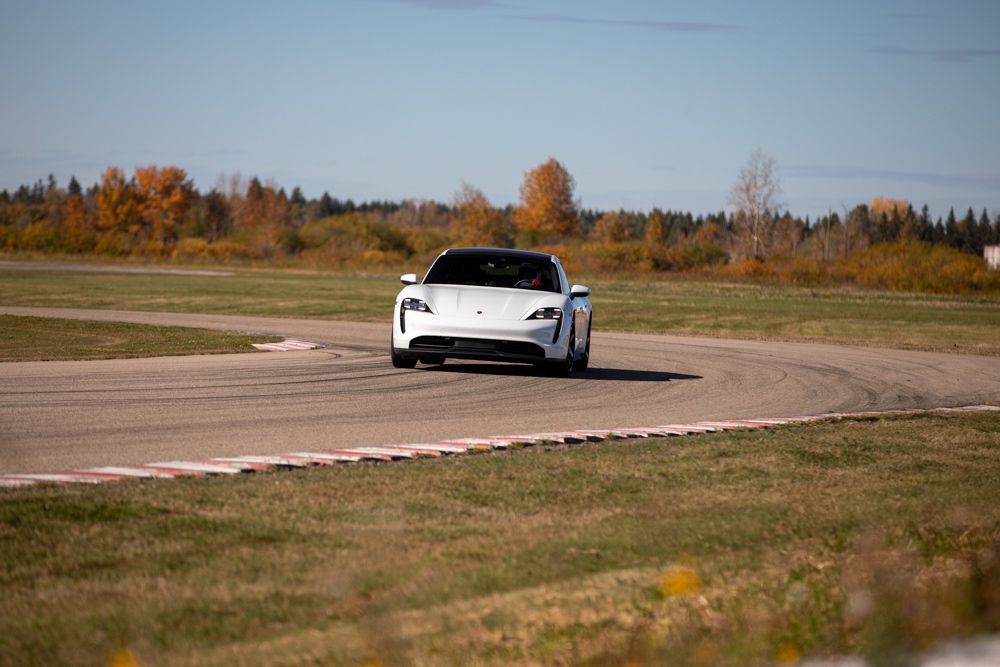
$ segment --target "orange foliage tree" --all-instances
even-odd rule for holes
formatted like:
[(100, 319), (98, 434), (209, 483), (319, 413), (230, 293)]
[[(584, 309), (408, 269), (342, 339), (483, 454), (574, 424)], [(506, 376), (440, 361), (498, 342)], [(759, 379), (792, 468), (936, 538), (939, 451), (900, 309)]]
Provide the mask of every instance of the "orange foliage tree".
[(176, 237), (176, 226), (190, 208), (193, 196), (193, 186), (184, 170), (176, 167), (161, 167), (151, 166), (137, 168), (135, 174), (135, 194), (138, 214), (143, 224), (143, 235), (149, 243), (150, 249), (159, 252)]
[(881, 197), (877, 196), (873, 198), (869, 208), (869, 218), (872, 240), (876, 242), (894, 241), (898, 239), (905, 240), (916, 240), (917, 236), (916, 223), (916, 217), (911, 205), (908, 201)]
[(869, 209), (872, 214), (876, 216), (884, 215), (890, 217), (894, 214), (900, 217), (904, 215), (910, 203), (906, 200), (887, 198), (877, 196), (872, 199)]
[(553, 234), (565, 237), (576, 235), (579, 228), (579, 216), (577, 204), (573, 200), (575, 181), (564, 166), (553, 157), (546, 162), (527, 173), (520, 188), (520, 205), (516, 210), (514, 216), (514, 224), (518, 232), (533, 232), (545, 234)]
[(87, 213), (86, 205), (80, 192), (76, 191), (68, 193), (62, 205), (62, 221), (69, 251), (83, 251), (89, 249), (89, 242), (92, 237), (91, 222)]
[(290, 205), (284, 191), (277, 188), (274, 183), (261, 184), (258, 178), (251, 178), (244, 198), (238, 202), (234, 215), (234, 225), (238, 239), (248, 244), (260, 257), (269, 257), (280, 249), (282, 230), (286, 225), (290, 211)]
[(98, 211), (97, 225), (100, 230), (109, 233), (119, 232), (133, 234), (141, 228), (137, 207), (134, 181), (126, 181), (124, 172), (116, 167), (109, 167), (102, 175), (101, 182), (97, 191), (96, 200)]
[(510, 239), (505, 218), (502, 212), (491, 205), (483, 193), (472, 185), (463, 182), (462, 188), (455, 196), (452, 203), (453, 217), (453, 228), (462, 242), (471, 246), (494, 247), (501, 247), (509, 244)]
[(609, 211), (596, 221), (591, 233), (594, 239), (605, 243), (620, 243), (630, 239), (632, 235), (633, 230), (627, 217), (615, 211)]
[(665, 241), (665, 234), (664, 217), (662, 213), (659, 209), (654, 208), (648, 217), (643, 233), (644, 241), (647, 246), (657, 246), (662, 245)]

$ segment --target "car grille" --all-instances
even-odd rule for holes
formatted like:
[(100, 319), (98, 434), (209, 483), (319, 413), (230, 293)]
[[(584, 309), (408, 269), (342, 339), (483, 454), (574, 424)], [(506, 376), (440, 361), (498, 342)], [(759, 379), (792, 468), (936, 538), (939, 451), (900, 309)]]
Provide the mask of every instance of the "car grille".
[(544, 349), (535, 344), (525, 342), (483, 339), (474, 339), (433, 336), (420, 336), (410, 341), (410, 349), (432, 352), (445, 353), (465, 353), (495, 355), (499, 357), (509, 356), (530, 357), (536, 357), (544, 359), (545, 355)]

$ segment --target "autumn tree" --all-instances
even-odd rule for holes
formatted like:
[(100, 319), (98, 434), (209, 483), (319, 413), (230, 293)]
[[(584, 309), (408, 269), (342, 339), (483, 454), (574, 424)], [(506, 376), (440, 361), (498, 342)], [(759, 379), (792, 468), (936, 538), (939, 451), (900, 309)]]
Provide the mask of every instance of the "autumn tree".
[(701, 224), (694, 231), (686, 240), (687, 247), (701, 247), (706, 248), (711, 247), (719, 249), (721, 251), (726, 242), (727, 232), (724, 226), (712, 219)]
[(249, 180), (244, 197), (238, 202), (234, 215), (234, 226), (239, 239), (251, 247), (258, 256), (265, 257), (271, 256), (281, 246), (283, 229), (289, 220), (290, 206), (286, 194), (273, 183), (262, 184), (258, 178), (254, 177)]
[(125, 179), (125, 173), (117, 167), (110, 167), (103, 173), (96, 195), (98, 214), (97, 220), (99, 229), (107, 233), (123, 233), (134, 234), (139, 231), (141, 224), (137, 209), (134, 181)]
[(89, 249), (90, 242), (93, 236), (91, 228), (91, 221), (87, 211), (86, 203), (83, 198), (82, 189), (76, 179), (72, 177), (63, 203), (62, 216), (62, 222), (68, 248), (73, 251), (81, 251)]
[(908, 200), (888, 198), (880, 196), (875, 196), (872, 200), (869, 206), (869, 210), (873, 216), (889, 216), (895, 214), (901, 217), (909, 205)]
[(477, 188), (463, 181), (461, 190), (455, 195), (452, 204), (453, 228), (461, 242), (470, 246), (491, 247), (503, 247), (510, 244), (510, 235), (507, 228), (507, 222), (502, 212), (491, 205), (483, 193)]
[(606, 213), (597, 220), (591, 232), (591, 236), (596, 240), (606, 243), (621, 243), (631, 238), (633, 229), (628, 218), (624, 215), (618, 212), (611, 211)]
[(647, 219), (643, 235), (646, 246), (654, 246), (663, 244), (665, 230), (663, 213), (658, 208), (654, 208), (649, 215)]
[(870, 235), (873, 243), (892, 242), (901, 238), (912, 239), (917, 236), (917, 225), (916, 216), (909, 202), (905, 200), (888, 198), (878, 196), (873, 198), (869, 208), (869, 213), (871, 217), (871, 228)]
[(578, 233), (580, 221), (577, 203), (573, 199), (575, 181), (564, 166), (553, 157), (546, 162), (526, 173), (520, 189), (520, 204), (515, 211), (514, 224), (518, 232), (532, 232), (544, 235), (572, 236)]
[(758, 148), (751, 155), (748, 161), (740, 169), (737, 182), (730, 191), (728, 203), (735, 208), (735, 224), (740, 254), (764, 260), (770, 252), (776, 211), (782, 205), (777, 199), (782, 192), (774, 158)]
[(151, 166), (137, 168), (135, 174), (135, 192), (138, 214), (141, 220), (151, 250), (162, 252), (167, 244), (175, 240), (177, 225), (189, 210), (194, 193), (193, 186), (184, 170), (176, 167), (161, 167)]

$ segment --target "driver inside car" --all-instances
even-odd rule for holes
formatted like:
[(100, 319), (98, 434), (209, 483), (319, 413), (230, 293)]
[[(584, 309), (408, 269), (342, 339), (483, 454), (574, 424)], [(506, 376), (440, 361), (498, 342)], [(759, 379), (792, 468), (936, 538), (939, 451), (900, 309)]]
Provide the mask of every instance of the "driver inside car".
[(525, 263), (520, 266), (518, 272), (518, 278), (515, 287), (542, 287), (541, 272), (539, 268), (533, 264)]

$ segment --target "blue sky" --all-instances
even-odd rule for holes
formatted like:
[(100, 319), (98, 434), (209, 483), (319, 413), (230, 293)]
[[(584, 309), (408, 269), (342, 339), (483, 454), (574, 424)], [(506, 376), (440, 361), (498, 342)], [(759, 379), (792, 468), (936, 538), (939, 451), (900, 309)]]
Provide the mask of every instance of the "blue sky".
[(561, 0), (333, 0), (322, 2), (189, 2), (0, 0), (0, 60), (5, 74), (0, 85), (0, 189), (12, 190), (53, 174), (62, 186), (74, 175), (87, 188), (107, 166), (177, 165), (187, 171), (201, 191), (209, 191), (224, 174), (273, 180), (290, 192), (297, 184), (309, 198), (328, 193), (353, 200), (451, 199), (465, 181), (481, 189), (495, 205), (516, 204), (524, 172), (555, 156), (577, 180), (576, 194), (585, 208), (670, 209), (706, 213), (721, 210), (740, 167), (758, 146), (776, 159), (788, 210), (813, 217), (882, 196), (929, 204), (934, 217), (969, 208), (1000, 213), (1000, 0), (741, 1)]

